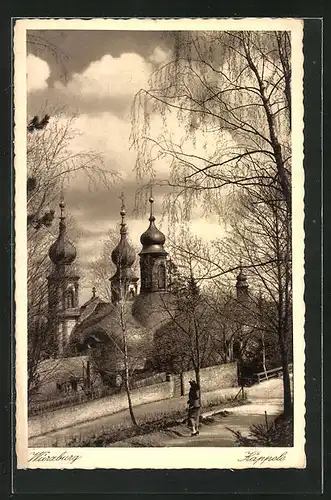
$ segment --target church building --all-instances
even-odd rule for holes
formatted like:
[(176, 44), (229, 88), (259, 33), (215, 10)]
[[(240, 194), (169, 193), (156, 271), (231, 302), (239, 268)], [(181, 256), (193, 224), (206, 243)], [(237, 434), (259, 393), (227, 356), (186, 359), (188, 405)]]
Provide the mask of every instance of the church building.
[[(58, 237), (49, 249), (49, 256), (53, 264), (53, 269), (48, 278), (48, 330), (53, 341), (55, 358), (65, 360), (83, 358), (89, 360), (105, 385), (112, 387), (125, 368), (124, 355), (128, 360), (133, 373), (145, 373), (151, 371), (155, 340), (166, 328), (172, 328), (171, 319), (176, 311), (176, 294), (169, 288), (169, 258), (165, 246), (165, 236), (157, 227), (155, 221), (153, 196), (149, 198), (150, 210), (148, 229), (140, 236), (141, 250), (139, 254), (140, 276), (138, 277), (133, 269), (137, 257), (134, 248), (129, 244), (124, 200), (122, 195), (121, 218), (118, 243), (111, 253), (111, 259), (115, 267), (115, 273), (109, 278), (111, 285), (111, 296), (109, 301), (101, 300), (93, 287), (92, 296), (84, 305), (79, 306), (79, 277), (75, 268), (76, 250), (67, 234), (64, 200), (60, 202), (60, 220)], [(257, 311), (253, 295), (249, 293), (249, 287), (246, 275), (241, 266), (236, 282), (236, 298), (229, 298), (222, 312), (224, 323), (224, 350), (227, 362), (243, 359), (244, 353), (259, 349), (259, 330), (257, 322)]]
[(156, 227), (153, 209), (154, 200), (151, 196), (149, 200), (150, 207), (149, 226), (140, 239), (142, 248), (139, 254), (140, 262), (140, 291), (138, 295), (138, 278), (132, 269), (137, 255), (128, 240), (128, 228), (125, 220), (126, 212), (123, 199), (120, 214), (121, 218), (119, 242), (112, 252), (111, 258), (116, 268), (114, 275), (109, 278), (111, 283), (111, 299), (108, 303), (100, 299), (94, 289), (90, 300), (79, 308), (79, 278), (75, 270), (76, 249), (69, 239), (66, 230), (64, 200), (60, 201), (60, 213), (59, 235), (49, 250), (49, 256), (53, 264), (53, 270), (48, 279), (49, 309), (48, 317), (50, 333), (54, 339), (57, 357), (69, 357), (88, 354), (108, 382), (115, 377), (123, 368), (123, 355), (127, 345), (131, 364), (135, 365), (135, 370), (145, 370), (148, 366), (148, 353), (152, 350), (154, 333), (165, 321), (169, 321), (169, 308), (173, 307), (174, 301), (167, 286), (168, 281), (166, 260), (168, 255), (164, 247), (166, 236)]

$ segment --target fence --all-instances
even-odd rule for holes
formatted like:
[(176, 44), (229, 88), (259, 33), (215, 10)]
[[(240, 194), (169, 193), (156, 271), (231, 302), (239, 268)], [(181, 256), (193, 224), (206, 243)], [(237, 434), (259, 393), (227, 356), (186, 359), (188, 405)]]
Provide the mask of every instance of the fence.
[[(47, 401), (37, 401), (29, 403), (28, 412), (28, 417), (59, 409), (74, 405), (77, 405), (105, 397), (118, 394), (124, 391), (123, 383), (120, 387), (93, 387), (87, 390), (68, 395), (63, 396)], [(131, 389), (137, 389), (161, 383), (166, 381), (166, 373), (160, 373), (138, 380), (133, 380), (131, 384)]]
[[(266, 371), (260, 372), (256, 374), (256, 379), (258, 383), (259, 383), (264, 380), (268, 380), (272, 378), (279, 377), (281, 377), (283, 373), (283, 368), (281, 367), (276, 367), (278, 368), (271, 369)], [(293, 365), (292, 363), (288, 365), (289, 372), (293, 372)]]
[(77, 405), (98, 399), (121, 392), (117, 388), (102, 387), (103, 388), (93, 389), (85, 392), (81, 392), (74, 394), (62, 397), (48, 401), (30, 403), (28, 409), (28, 413), (29, 417), (51, 411), (56, 410), (70, 406)]

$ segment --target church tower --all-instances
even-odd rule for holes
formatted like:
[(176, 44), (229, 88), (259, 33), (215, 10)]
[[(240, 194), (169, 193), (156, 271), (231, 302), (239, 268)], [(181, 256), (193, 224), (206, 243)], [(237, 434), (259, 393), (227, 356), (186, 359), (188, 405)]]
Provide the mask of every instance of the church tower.
[(244, 273), (242, 269), (242, 265), (240, 263), (240, 271), (237, 277), (236, 287), (237, 293), (237, 300), (239, 301), (243, 301), (247, 300), (248, 296), (248, 290), (249, 286), (247, 282), (247, 277), (245, 273)]
[(67, 237), (65, 217), (65, 204), (62, 198), (59, 205), (61, 211), (60, 215), (59, 232), (58, 236), (56, 240), (49, 249), (49, 256), (53, 264), (53, 268), (52, 272), (48, 277), (48, 319), (49, 329), (54, 341), (54, 354), (60, 357), (64, 355), (65, 349), (68, 343), (71, 332), (79, 316), (79, 304), (78, 300), (79, 286), (79, 277), (76, 273), (73, 265), (76, 258), (76, 250), (74, 246)]
[(116, 273), (110, 278), (111, 284), (111, 299), (114, 304), (118, 303), (121, 298), (128, 300), (133, 300), (137, 294), (137, 285), (138, 279), (135, 275), (132, 267), (136, 259), (136, 254), (134, 249), (129, 244), (127, 235), (128, 233), (125, 217), (126, 213), (123, 193), (121, 197), (122, 203), (120, 214), (121, 215), (120, 234), (120, 240), (118, 244), (112, 252), (111, 256), (112, 260), (116, 267)]
[(166, 258), (168, 255), (163, 246), (165, 242), (165, 236), (155, 225), (155, 217), (153, 213), (153, 208), (154, 198), (151, 196), (149, 200), (150, 206), (150, 215), (149, 219), (150, 223), (149, 227), (141, 236), (140, 240), (142, 245), (142, 249), (140, 253), (141, 284), (140, 293), (154, 292), (167, 291), (167, 281)]

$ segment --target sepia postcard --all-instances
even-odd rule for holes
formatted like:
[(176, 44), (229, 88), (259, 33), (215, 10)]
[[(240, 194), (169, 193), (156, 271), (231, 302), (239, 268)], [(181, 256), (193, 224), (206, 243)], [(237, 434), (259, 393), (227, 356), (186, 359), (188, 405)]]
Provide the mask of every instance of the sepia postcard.
[(15, 242), (16, 446), (17, 466), (21, 469), (190, 469), (305, 468), (304, 287), (303, 55), (303, 21), (299, 19), (239, 19), (16, 19), (14, 26), (14, 94)]

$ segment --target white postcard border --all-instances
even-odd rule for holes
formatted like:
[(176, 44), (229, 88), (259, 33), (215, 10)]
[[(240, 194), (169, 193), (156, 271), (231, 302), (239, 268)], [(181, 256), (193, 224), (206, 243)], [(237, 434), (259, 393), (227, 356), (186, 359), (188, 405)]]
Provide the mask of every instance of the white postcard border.
[[(305, 451), (305, 397), (304, 374), (305, 345), (304, 340), (304, 190), (303, 147), (303, 21), (298, 19), (247, 19), (133, 19), (129, 20), (113, 19), (21, 19), (16, 21), (14, 43), (15, 169), (15, 295), (16, 317), (15, 330), (16, 346), (16, 451), (18, 468), (79, 469), (109, 468), (122, 469), (141, 468), (145, 469), (210, 468), (226, 469), (259, 468), (304, 468), (306, 464)], [(81, 448), (28, 448), (27, 409), (27, 261), (26, 170), (26, 31), (31, 29), (110, 30), (253, 30), (290, 30), (292, 39), (292, 122), (293, 170), (292, 177), (293, 225), (293, 341), (294, 349), (293, 372), (294, 384), (294, 448), (199, 448), (199, 453), (192, 453), (192, 448)], [(35, 453), (43, 453), (37, 461)]]

